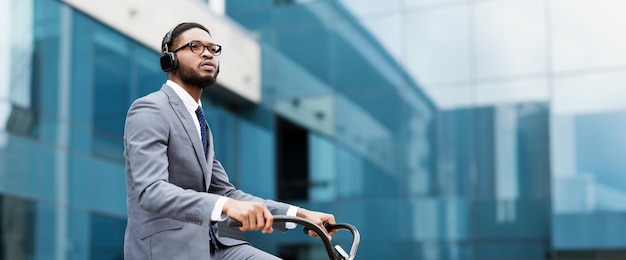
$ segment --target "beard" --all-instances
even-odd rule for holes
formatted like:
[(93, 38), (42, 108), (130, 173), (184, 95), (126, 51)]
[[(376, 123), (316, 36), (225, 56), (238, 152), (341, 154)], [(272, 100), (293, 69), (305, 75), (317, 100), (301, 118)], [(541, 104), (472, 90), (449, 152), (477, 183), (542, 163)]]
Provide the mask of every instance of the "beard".
[(212, 75), (202, 76), (198, 74), (194, 69), (188, 66), (181, 64), (177, 71), (182, 81), (187, 84), (202, 89), (206, 88), (206, 87), (214, 85), (216, 82), (217, 71), (214, 76)]

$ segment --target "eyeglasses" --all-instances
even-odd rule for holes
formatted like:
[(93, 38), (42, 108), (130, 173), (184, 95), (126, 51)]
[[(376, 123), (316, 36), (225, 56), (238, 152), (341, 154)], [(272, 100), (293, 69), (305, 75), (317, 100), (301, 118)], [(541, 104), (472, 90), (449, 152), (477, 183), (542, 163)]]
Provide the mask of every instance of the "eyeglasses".
[(187, 47), (189, 47), (191, 51), (192, 52), (196, 54), (202, 54), (206, 48), (212, 55), (217, 56), (221, 54), (222, 47), (220, 45), (211, 43), (209, 45), (205, 45), (198, 41), (191, 41), (186, 44), (180, 47), (173, 51), (174, 53), (183, 49)]

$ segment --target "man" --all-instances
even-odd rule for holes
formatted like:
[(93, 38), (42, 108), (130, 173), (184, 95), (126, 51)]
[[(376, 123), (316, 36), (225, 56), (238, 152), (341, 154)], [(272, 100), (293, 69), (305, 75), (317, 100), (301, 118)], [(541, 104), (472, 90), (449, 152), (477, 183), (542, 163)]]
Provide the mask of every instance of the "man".
[[(270, 200), (264, 200), (236, 189), (230, 182), (222, 165), (215, 159), (211, 132), (205, 120), (200, 100), (203, 89), (214, 84), (219, 71), (217, 56), (221, 53), (221, 46), (214, 43), (208, 29), (198, 23), (183, 23), (176, 26), (165, 35), (162, 44), (161, 66), (169, 78), (160, 90), (138, 99), (131, 106), (127, 115), (124, 139), (125, 148), (128, 220), (125, 237), (125, 259), (276, 259), (278, 258), (251, 246), (247, 242), (219, 236), (216, 223), (230, 217), (243, 223), (239, 230), (271, 233), (275, 228), (284, 232), (287, 228), (285, 223), (273, 223), (273, 215), (296, 215), (322, 226), (324, 222), (335, 223), (333, 215), (309, 210)], [(311, 230), (310, 235), (315, 236)]]

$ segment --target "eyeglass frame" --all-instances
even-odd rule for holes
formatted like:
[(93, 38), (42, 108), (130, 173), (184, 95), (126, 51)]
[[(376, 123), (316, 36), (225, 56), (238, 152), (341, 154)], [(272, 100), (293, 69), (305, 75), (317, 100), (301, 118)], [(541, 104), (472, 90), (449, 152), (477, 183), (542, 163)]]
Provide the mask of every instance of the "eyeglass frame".
[[(215, 56), (217, 56), (221, 55), (222, 48), (221, 45), (217, 44), (211, 43), (208, 45), (206, 45), (201, 42), (196, 40), (193, 40), (170, 52), (175, 53), (185, 48), (189, 47), (190, 51), (195, 54), (200, 54), (204, 53), (205, 49), (210, 53)], [(198, 53), (195, 52), (192, 47), (193, 44), (198, 44), (202, 46), (203, 46), (202, 50)], [(211, 48), (213, 47), (217, 47), (217, 51), (213, 52)]]

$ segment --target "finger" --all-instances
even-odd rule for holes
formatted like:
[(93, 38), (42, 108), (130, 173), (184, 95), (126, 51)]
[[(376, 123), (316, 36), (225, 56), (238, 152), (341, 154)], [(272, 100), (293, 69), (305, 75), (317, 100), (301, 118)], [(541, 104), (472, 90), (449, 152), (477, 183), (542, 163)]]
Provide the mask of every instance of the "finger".
[[(336, 224), (334, 216), (335, 215), (329, 214), (328, 215), (324, 217), (323, 221), (326, 223), (331, 224)], [(334, 229), (330, 231), (327, 230), (327, 232), (330, 236), (335, 235), (338, 231), (335, 229)]]
[(273, 226), (272, 228), (273, 222), (273, 217), (270, 211), (266, 208), (264, 208), (263, 213), (263, 214), (265, 221), (262, 232), (265, 233), (272, 233), (273, 231)]
[(241, 227), (238, 229), (241, 231), (245, 231), (249, 230), (249, 222), (245, 216), (243, 216), (245, 217), (238, 221), (242, 222), (241, 223)]
[(248, 220), (250, 225), (249, 227), (250, 229), (248, 230), (258, 230), (257, 225), (257, 215), (255, 214), (249, 214), (248, 216)]
[(255, 230), (258, 230), (263, 228), (266, 220), (265, 220), (263, 211), (259, 211), (254, 214), (255, 220)]

